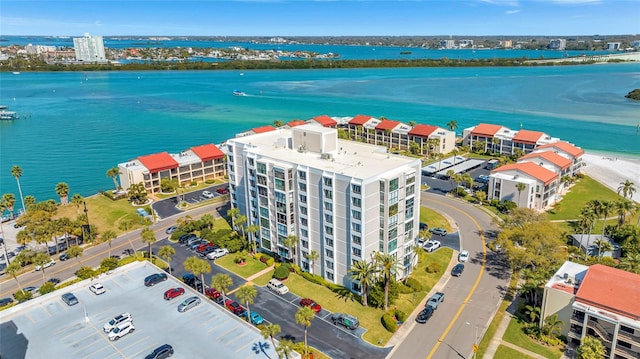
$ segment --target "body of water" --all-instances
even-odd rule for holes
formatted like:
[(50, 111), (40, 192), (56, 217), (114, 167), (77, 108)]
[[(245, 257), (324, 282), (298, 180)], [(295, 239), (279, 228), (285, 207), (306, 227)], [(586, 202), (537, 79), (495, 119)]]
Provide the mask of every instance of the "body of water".
[[(317, 115), (348, 116), (363, 114), (406, 122), (413, 121), (445, 127), (447, 122), (456, 120), (461, 130), (482, 122), (542, 131), (592, 151), (614, 153), (619, 156), (640, 157), (640, 103), (625, 99), (624, 95), (635, 88), (640, 88), (640, 64), (608, 64), (579, 66), (486, 68), (406, 68), (306, 70), (224, 71), (83, 72), (0, 74), (0, 103), (21, 114), (21, 120), (0, 122), (0, 193), (12, 192), (18, 197), (16, 181), (9, 175), (12, 165), (20, 165), (24, 172), (21, 182), (24, 195), (34, 195), (38, 201), (56, 197), (54, 188), (59, 181), (69, 183), (71, 196), (76, 193), (86, 196), (112, 187), (112, 180), (105, 175), (108, 168), (141, 155), (164, 151), (175, 152), (206, 143), (220, 143), (240, 132), (278, 120), (308, 119)], [(247, 96), (232, 96), (234, 88), (246, 92)]]

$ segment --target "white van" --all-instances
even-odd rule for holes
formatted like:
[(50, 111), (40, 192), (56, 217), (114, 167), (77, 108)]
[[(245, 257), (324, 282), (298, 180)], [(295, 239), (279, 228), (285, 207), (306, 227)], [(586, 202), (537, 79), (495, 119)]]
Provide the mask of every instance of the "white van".
[(269, 289), (281, 295), (283, 295), (289, 292), (289, 290), (287, 286), (286, 286), (280, 281), (276, 279), (271, 279), (268, 283), (267, 285), (268, 289)]

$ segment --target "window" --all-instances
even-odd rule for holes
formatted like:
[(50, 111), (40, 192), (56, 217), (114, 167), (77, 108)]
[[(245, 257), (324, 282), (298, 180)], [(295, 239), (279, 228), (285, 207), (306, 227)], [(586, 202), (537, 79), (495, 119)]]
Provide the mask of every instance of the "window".
[(361, 212), (356, 210), (352, 210), (351, 212), (352, 214), (352, 218), (358, 220), (362, 219), (361, 218)]
[(307, 203), (307, 196), (305, 195), (300, 194), (299, 196), (300, 198), (300, 202), (303, 203)]
[(285, 179), (285, 174), (283, 170), (278, 168), (277, 168), (273, 170), (274, 176), (276, 178), (281, 179)]
[(277, 202), (280, 202), (285, 203), (286, 201), (286, 197), (285, 193), (279, 192), (275, 192), (275, 198)]
[(390, 205), (394, 204), (398, 202), (398, 191), (394, 191), (389, 194), (389, 205)]
[(361, 186), (359, 185), (353, 184), (351, 185), (352, 191), (355, 194), (361, 194)]
[(250, 158), (249, 157), (248, 162), (250, 166), (254, 166), (254, 159)]
[(324, 202), (324, 209), (328, 211), (332, 211), (333, 207), (332, 208), (332, 203), (330, 202)]
[(306, 172), (302, 171), (298, 171), (298, 177), (302, 180), (306, 180)]
[(325, 242), (327, 246), (333, 246), (333, 240), (329, 238), (325, 238)]
[(261, 217), (263, 217), (268, 218), (269, 216), (269, 212), (268, 208), (262, 207), (260, 207), (260, 213)]
[(333, 235), (333, 228), (329, 226), (325, 226), (325, 233), (329, 235)]
[(392, 180), (389, 183), (389, 192), (392, 192), (397, 190), (398, 188), (398, 180), (397, 178)]
[(332, 179), (327, 177), (323, 177), (323, 182), (325, 186), (332, 186)]
[(274, 184), (275, 182), (275, 188), (278, 190), (284, 191), (285, 189), (285, 181), (281, 179), (275, 179)]
[(287, 236), (287, 229), (286, 225), (281, 224), (277, 224), (277, 231), (278, 235), (285, 236)]
[(332, 223), (333, 221), (333, 216), (329, 214), (325, 214), (325, 222), (327, 222)]
[(302, 237), (308, 237), (308, 230), (306, 229), (300, 229), (300, 233)]
[(352, 230), (355, 232), (360, 233), (361, 231), (361, 225), (357, 223), (352, 223)]
[(326, 267), (329, 268), (333, 268), (333, 262), (329, 260), (326, 260), (325, 263)]
[(408, 196), (406, 197), (413, 195), (414, 193), (415, 188), (414, 185), (409, 185), (411, 186), (407, 186), (406, 189), (405, 196)]
[(395, 240), (389, 241), (388, 246), (388, 252), (391, 252), (396, 250), (397, 248), (397, 239), (393, 239)]
[(269, 220), (265, 218), (260, 218), (260, 223), (261, 227), (268, 228), (269, 228)]
[(352, 204), (355, 208), (356, 207), (360, 208), (361, 206), (361, 199), (359, 198), (352, 197)]
[(354, 256), (361, 257), (361, 249), (360, 249), (353, 247), (352, 248), (352, 253)]
[(397, 214), (398, 212), (398, 204), (396, 203), (389, 207), (389, 216), (393, 216)]
[(415, 176), (412, 175), (406, 178), (406, 184), (410, 184), (415, 182)]
[(266, 165), (267, 164), (258, 162), (257, 165), (257, 169), (258, 173), (262, 174), (266, 174)]
[(333, 281), (334, 279), (334, 274), (328, 271), (327, 270), (326, 275), (328, 280)]
[(306, 192), (307, 188), (306, 184), (304, 183), (299, 182), (298, 185), (299, 183), (299, 187), (300, 191), (302, 191)]
[(324, 192), (324, 197), (327, 199), (332, 199), (332, 191), (327, 189), (325, 189)]
[(308, 241), (304, 240), (303, 241), (302, 239), (301, 244), (303, 248), (307, 248), (309, 247), (308, 245)]
[(307, 208), (304, 206), (300, 206), (300, 213), (303, 215), (307, 215)]
[(385, 182), (383, 181), (381, 181), (379, 182), (380, 186), (380, 192), (384, 192), (385, 190)]
[(300, 221), (301, 225), (306, 226), (308, 225), (308, 222), (306, 218), (300, 218)]
[(354, 244), (360, 245), (361, 243), (361, 237), (356, 235), (352, 235), (352, 240)]
[(331, 258), (333, 258), (333, 251), (329, 249), (325, 249), (325, 251), (326, 257)]

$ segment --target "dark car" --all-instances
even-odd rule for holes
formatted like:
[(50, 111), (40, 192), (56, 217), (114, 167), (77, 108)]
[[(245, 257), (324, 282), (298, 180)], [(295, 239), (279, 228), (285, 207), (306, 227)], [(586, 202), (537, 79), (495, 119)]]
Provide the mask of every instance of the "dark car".
[(189, 234), (185, 234), (179, 237), (179, 243), (183, 245), (187, 243), (189, 240), (197, 238), (197, 236), (196, 235), (192, 233), (187, 233)]
[(150, 287), (167, 280), (167, 274), (163, 273), (162, 274), (156, 273), (146, 277), (144, 280), (144, 285), (148, 287)]
[(172, 288), (168, 290), (164, 293), (164, 299), (166, 300), (170, 300), (179, 296), (185, 293), (185, 289), (180, 287), (175, 287), (177, 288)]
[(358, 319), (350, 315), (341, 313), (334, 313), (331, 317), (332, 322), (336, 325), (341, 325), (347, 328), (347, 329), (354, 330), (358, 328), (359, 324), (359, 323)]
[(66, 293), (62, 295), (61, 298), (68, 306), (72, 306), (78, 304), (79, 302), (77, 298), (71, 293)]
[(190, 273), (186, 273), (188, 274), (183, 275), (182, 279), (185, 284), (191, 287), (200, 292), (202, 291), (202, 287), (203, 285), (201, 280), (194, 275)]
[(455, 265), (451, 272), (451, 275), (453, 276), (460, 277), (464, 270), (464, 264), (460, 263), (459, 263)]
[(11, 298), (4, 298), (0, 299), (0, 307), (3, 307), (12, 303), (13, 303), (13, 299)]
[(65, 261), (69, 259), (68, 255), (65, 251), (65, 253), (61, 254), (59, 258), (60, 261)]
[(226, 308), (228, 309), (235, 314), (238, 315), (239, 315), (246, 310), (241, 306), (241, 305), (234, 301), (230, 299), (227, 299), (227, 301), (225, 303)]
[(300, 301), (300, 305), (303, 306), (307, 306), (311, 308), (315, 313), (319, 313), (321, 310), (322, 309), (321, 306), (311, 299), (309, 298), (305, 298)]
[(417, 316), (416, 318), (416, 322), (424, 324), (425, 323), (426, 323), (433, 314), (434, 310), (432, 307), (427, 307), (421, 311)]
[(154, 349), (152, 353), (148, 354), (145, 358), (146, 359), (165, 359), (172, 356), (174, 353), (174, 351), (171, 345), (167, 344), (164, 344)]
[(428, 228), (428, 227), (427, 223), (421, 222), (419, 224), (419, 230), (427, 230)]
[(226, 188), (219, 188), (215, 190), (217, 191), (216, 192), (223, 195), (229, 193), (229, 190)]

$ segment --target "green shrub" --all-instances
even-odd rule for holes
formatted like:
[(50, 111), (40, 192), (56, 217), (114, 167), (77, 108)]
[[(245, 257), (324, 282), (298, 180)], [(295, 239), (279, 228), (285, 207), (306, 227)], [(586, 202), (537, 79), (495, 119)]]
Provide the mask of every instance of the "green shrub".
[(442, 268), (441, 269), (441, 264), (438, 262), (432, 262), (427, 265), (425, 269), (427, 273), (438, 273)]
[(33, 298), (33, 294), (31, 292), (23, 291), (18, 291), (13, 294), (13, 296), (17, 302), (24, 302), (32, 299)]
[(53, 292), (56, 289), (54, 284), (50, 282), (46, 282), (38, 289), (39, 293), (43, 295), (49, 293)]
[(82, 281), (83, 280), (79, 278), (75, 278), (75, 279), (68, 281), (66, 281), (56, 286), (56, 290), (58, 290), (64, 288)]
[(215, 182), (215, 180), (213, 179), (206, 179), (205, 182), (207, 184), (214, 184)]
[[(369, 287), (368, 298), (368, 304), (373, 307), (378, 308), (384, 307), (384, 282), (379, 282)], [(388, 299), (389, 304), (393, 304), (395, 300), (399, 297), (398, 283), (394, 280), (390, 281)]]
[(407, 318), (407, 314), (403, 311), (400, 310), (396, 308), (395, 311), (395, 318), (397, 318), (397, 320), (403, 323), (405, 322)]
[[(253, 255), (254, 259), (255, 259), (262, 262), (262, 260), (263, 254), (259, 252)], [(264, 261), (263, 263), (265, 263)]]
[(271, 257), (267, 259), (266, 264), (266, 265), (270, 267), (270, 266), (274, 265), (275, 260), (273, 260), (275, 259)]
[(96, 272), (90, 267), (86, 266), (83, 266), (76, 272), (76, 276), (81, 279), (85, 279), (92, 278), (96, 276)]
[(422, 285), (417, 279), (410, 277), (406, 279), (404, 284), (409, 287), (413, 289), (414, 292), (418, 292), (424, 289)]
[(385, 312), (381, 318), (381, 322), (385, 329), (391, 333), (395, 333), (397, 329), (397, 323), (395, 319), (391, 313), (389, 312)]
[(248, 253), (245, 251), (240, 251), (242, 252), (237, 252), (234, 259), (234, 262), (237, 264), (245, 263), (248, 257)]
[(279, 280), (287, 279), (290, 273), (288, 268), (284, 266), (280, 266), (274, 270), (273, 277)]
[(119, 265), (119, 260), (115, 258), (107, 257), (102, 260), (100, 266), (101, 270), (103, 268), (107, 271), (116, 269)]
[(191, 187), (193, 187), (197, 186), (197, 181), (191, 181), (190, 184)]
[(409, 287), (402, 283), (398, 283), (398, 289), (399, 293), (404, 294), (409, 294), (414, 292), (413, 288)]

